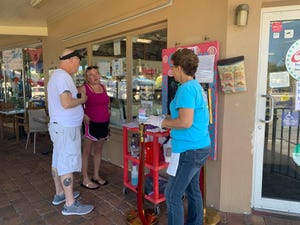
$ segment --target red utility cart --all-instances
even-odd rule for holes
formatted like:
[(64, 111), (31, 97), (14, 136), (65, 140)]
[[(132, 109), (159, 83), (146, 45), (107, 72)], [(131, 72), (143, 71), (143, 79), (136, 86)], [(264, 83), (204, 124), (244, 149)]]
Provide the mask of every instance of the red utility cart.
[[(161, 152), (159, 141), (159, 137), (169, 137), (169, 131), (155, 132), (149, 130), (145, 130), (145, 135), (151, 136), (153, 140), (152, 143), (153, 148), (152, 149), (152, 162), (145, 160), (145, 168), (149, 168), (149, 173), (145, 176), (152, 176), (153, 180), (153, 192), (150, 194), (145, 194), (144, 197), (146, 199), (153, 203), (154, 203), (154, 212), (159, 215), (160, 210), (158, 204), (166, 200), (163, 194), (159, 193), (159, 182), (160, 170), (165, 170), (168, 165), (164, 160), (160, 160), (160, 150)], [(138, 133), (138, 127), (128, 126), (125, 124), (123, 127), (123, 159), (124, 171), (123, 176), (124, 186), (123, 193), (127, 195), (127, 188), (137, 193), (136, 186), (131, 185), (131, 178), (129, 168), (129, 161), (134, 162), (138, 165), (140, 164), (139, 158), (131, 156), (131, 153), (129, 147), (128, 137), (128, 133)]]

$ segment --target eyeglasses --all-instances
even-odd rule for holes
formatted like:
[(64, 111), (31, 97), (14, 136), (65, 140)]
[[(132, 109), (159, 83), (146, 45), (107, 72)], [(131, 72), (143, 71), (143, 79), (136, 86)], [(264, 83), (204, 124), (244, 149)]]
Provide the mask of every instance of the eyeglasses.
[(86, 68), (86, 70), (90, 70), (94, 69), (98, 70), (98, 66), (90, 66)]

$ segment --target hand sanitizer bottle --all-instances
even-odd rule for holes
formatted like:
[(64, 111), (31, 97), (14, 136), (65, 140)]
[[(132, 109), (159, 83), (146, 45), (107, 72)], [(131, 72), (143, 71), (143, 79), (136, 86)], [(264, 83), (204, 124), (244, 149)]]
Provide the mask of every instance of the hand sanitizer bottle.
[(131, 177), (131, 183), (134, 187), (135, 186), (138, 184), (138, 172), (136, 163), (134, 163), (132, 164)]

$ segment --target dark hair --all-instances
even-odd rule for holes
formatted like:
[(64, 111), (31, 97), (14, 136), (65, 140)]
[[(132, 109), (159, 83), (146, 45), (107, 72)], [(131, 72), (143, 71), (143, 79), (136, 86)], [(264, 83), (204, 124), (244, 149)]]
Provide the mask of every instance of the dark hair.
[(191, 50), (189, 49), (184, 48), (178, 50), (172, 55), (171, 59), (173, 62), (173, 66), (181, 66), (185, 74), (190, 76), (194, 76), (197, 70), (199, 60), (197, 55)]
[(90, 70), (95, 69), (99, 72), (98, 70), (98, 66), (88, 66), (85, 71), (84, 75), (87, 76), (87, 72)]

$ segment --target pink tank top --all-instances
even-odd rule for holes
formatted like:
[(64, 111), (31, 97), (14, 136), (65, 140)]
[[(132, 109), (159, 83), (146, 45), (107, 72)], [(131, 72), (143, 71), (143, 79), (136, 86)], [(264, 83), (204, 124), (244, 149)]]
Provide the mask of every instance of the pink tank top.
[(105, 89), (103, 85), (101, 85), (103, 89), (103, 93), (96, 93), (86, 84), (84, 84), (86, 90), (86, 94), (88, 98), (85, 104), (84, 113), (94, 122), (108, 122), (110, 117), (109, 112), (109, 104), (110, 100)]

